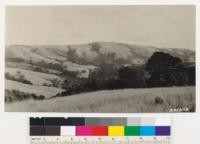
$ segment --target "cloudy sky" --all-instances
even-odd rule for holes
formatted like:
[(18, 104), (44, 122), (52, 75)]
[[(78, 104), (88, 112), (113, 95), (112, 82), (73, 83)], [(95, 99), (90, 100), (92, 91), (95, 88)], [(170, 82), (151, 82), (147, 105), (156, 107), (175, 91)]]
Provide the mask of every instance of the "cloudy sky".
[(180, 48), (195, 49), (195, 6), (139, 6), (7, 6), (6, 11), (6, 44), (26, 44), (30, 45), (51, 44), (78, 44), (99, 41), (124, 42), (128, 43), (157, 46), (162, 47), (169, 47)]

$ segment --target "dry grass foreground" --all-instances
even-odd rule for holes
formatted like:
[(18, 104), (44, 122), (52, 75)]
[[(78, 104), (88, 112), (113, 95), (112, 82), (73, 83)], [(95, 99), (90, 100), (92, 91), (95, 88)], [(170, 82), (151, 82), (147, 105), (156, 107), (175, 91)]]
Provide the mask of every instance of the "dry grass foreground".
[(190, 111), (195, 111), (195, 87), (171, 87), (167, 88), (162, 88), (130, 89), (112, 90), (108, 90), (79, 94), (71, 96), (57, 98), (39, 101), (33, 100), (28, 100), (7, 104), (5, 104), (5, 111), (14, 112), (74, 112), (105, 112), (105, 113), (109, 112), (113, 113), (114, 112), (118, 113), (121, 112), (133, 113), (138, 112), (170, 112), (170, 109), (178, 109), (180, 110), (175, 112), (185, 111), (183, 110), (187, 109)]

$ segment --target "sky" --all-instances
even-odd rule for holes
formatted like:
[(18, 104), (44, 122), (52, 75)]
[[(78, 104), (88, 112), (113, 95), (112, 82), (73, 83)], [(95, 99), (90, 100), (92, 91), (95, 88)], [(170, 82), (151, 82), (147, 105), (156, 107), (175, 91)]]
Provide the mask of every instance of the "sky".
[(6, 6), (6, 15), (5, 19), (6, 25), (6, 32), (5, 37), (7, 45), (14, 44), (36, 45), (53, 44), (59, 45), (88, 43), (96, 41), (117, 42), (121, 42), (133, 44), (150, 45), (152, 46), (178, 48), (195, 49), (195, 6), (189, 5), (156, 5), (140, 5), (118, 6), (91, 6)]

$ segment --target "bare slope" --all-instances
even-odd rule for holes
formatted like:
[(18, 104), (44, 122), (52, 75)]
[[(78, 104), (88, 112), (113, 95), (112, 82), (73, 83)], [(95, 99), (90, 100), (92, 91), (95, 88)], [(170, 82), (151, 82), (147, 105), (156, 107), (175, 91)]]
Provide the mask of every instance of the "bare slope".
[(51, 99), (47, 100), (39, 101), (30, 100), (18, 102), (13, 103), (5, 105), (5, 110), (8, 111), (41, 112), (169, 112), (171, 108), (187, 108), (193, 112), (195, 108), (195, 87), (171, 87), (169, 88), (163, 88), (141, 89), (127, 89), (106, 91), (102, 91), (87, 93), (65, 97)]

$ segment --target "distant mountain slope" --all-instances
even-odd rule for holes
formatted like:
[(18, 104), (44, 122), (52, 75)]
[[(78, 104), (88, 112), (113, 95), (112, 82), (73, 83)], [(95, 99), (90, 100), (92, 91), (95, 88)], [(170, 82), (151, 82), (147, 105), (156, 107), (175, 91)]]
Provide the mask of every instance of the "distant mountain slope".
[[(57, 63), (56, 61), (51, 59), (52, 58), (47, 58), (44, 56), (38, 53), (36, 53), (35, 48), (30, 46), (16, 45), (12, 46), (10, 46), (6, 48), (6, 58), (11, 58), (9, 59), (16, 58), (21, 59), (27, 61), (31, 60), (37, 62), (42, 61), (42, 60), (47, 62), (50, 63)], [(43, 51), (43, 49), (40, 49), (40, 51)], [(48, 52), (48, 49), (45, 51)]]
[[(105, 61), (109, 58), (111, 61), (114, 59), (122, 59), (133, 64), (141, 64), (145, 63), (148, 58), (156, 51), (161, 51), (170, 53), (170, 54), (178, 57), (185, 61), (189, 60), (195, 62), (195, 52), (190, 50), (184, 49), (156, 48), (158, 47), (145, 46), (135, 45), (122, 43), (106, 42), (95, 42), (93, 43), (78, 45), (65, 45), (67, 46), (51, 45), (32, 46), (22, 45), (12, 45), (6, 47), (6, 58), (7, 60), (15, 58), (21, 59), (25, 61), (30, 61), (37, 62), (44, 61), (48, 63), (58, 63), (68, 61), (73, 62), (79, 64), (90, 64), (97, 65), (100, 60), (99, 57), (103, 57)], [(113, 59), (110, 59), (112, 57)]]

